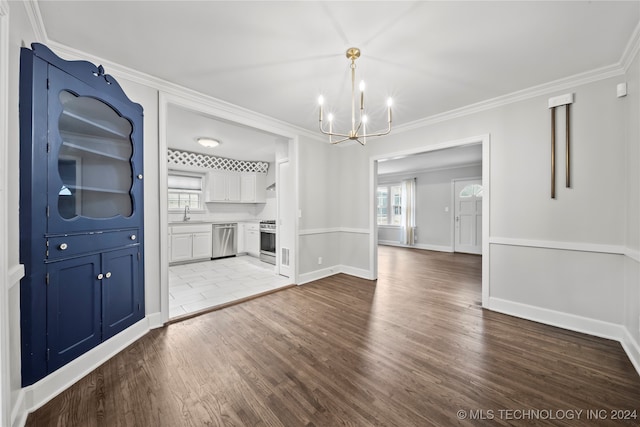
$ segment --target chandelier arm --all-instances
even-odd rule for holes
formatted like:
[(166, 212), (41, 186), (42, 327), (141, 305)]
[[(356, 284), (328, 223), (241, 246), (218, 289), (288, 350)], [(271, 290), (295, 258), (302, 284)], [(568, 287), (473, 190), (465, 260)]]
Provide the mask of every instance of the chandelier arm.
[(389, 126), (386, 131), (380, 131), (376, 133), (361, 135), (363, 138), (366, 137), (371, 137), (384, 136), (389, 134), (391, 130), (391, 126), (389, 123)]
[(332, 132), (329, 132), (323, 129), (322, 127), (322, 123), (320, 120), (319, 125), (319, 129), (321, 132), (322, 133), (329, 136), (336, 136), (348, 138), (349, 136), (348, 134), (344, 134)]
[(351, 139), (350, 137), (346, 136), (345, 138), (335, 141), (330, 141), (330, 144), (334, 145), (348, 140)]
[(321, 129), (321, 133), (326, 134), (324, 135), (332, 136), (343, 137), (348, 139), (351, 136), (347, 134), (346, 134), (331, 132), (327, 132)]

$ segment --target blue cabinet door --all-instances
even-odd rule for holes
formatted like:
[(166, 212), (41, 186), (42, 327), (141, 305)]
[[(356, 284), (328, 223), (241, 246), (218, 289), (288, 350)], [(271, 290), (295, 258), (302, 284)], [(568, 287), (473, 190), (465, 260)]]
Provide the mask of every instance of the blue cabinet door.
[(103, 340), (109, 338), (130, 326), (144, 317), (144, 305), (141, 299), (141, 289), (142, 283), (139, 278), (140, 271), (139, 250), (137, 247), (103, 253), (103, 269), (105, 276), (102, 281)]
[(93, 255), (48, 264), (47, 307), (47, 345), (48, 371), (50, 372), (65, 364), (99, 344), (102, 340), (100, 295), (101, 291), (101, 281), (97, 278), (101, 271), (101, 262), (100, 255)]
[(48, 68), (49, 83), (48, 92), (48, 124), (49, 144), (47, 160), (48, 177), (47, 181), (48, 209), (47, 234), (130, 227), (141, 223), (142, 213), (142, 152), (141, 148), (142, 132), (141, 114), (134, 106), (103, 94), (89, 85), (50, 64)]

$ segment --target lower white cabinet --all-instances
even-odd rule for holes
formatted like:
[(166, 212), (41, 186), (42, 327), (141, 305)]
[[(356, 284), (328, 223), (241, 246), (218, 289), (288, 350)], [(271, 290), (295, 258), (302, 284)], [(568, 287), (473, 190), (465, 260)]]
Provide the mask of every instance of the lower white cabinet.
[(212, 254), (212, 228), (211, 224), (190, 224), (188, 225), (176, 225), (170, 227), (170, 253), (169, 262), (172, 263), (206, 259), (210, 259)]
[(259, 224), (253, 223), (248, 223), (245, 225), (244, 236), (244, 248), (246, 252), (250, 255), (255, 257), (259, 257), (260, 253), (260, 237)]

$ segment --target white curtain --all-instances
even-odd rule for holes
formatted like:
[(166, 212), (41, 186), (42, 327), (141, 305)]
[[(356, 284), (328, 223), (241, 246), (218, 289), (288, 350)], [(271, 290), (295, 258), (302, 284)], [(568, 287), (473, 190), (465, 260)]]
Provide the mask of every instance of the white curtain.
[(403, 206), (401, 219), (402, 229), (401, 243), (407, 245), (415, 245), (415, 234), (416, 230), (415, 221), (416, 183), (416, 178), (402, 181), (402, 198)]

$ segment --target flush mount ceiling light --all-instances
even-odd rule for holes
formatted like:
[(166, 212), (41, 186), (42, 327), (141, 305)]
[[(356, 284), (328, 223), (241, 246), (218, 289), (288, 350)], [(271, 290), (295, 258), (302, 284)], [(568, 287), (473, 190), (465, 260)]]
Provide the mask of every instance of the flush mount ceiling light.
[[(360, 93), (360, 109), (358, 122), (356, 122), (356, 115), (355, 110), (356, 106), (355, 95), (355, 60), (359, 58), (361, 53), (359, 48), (351, 47), (346, 52), (347, 57), (351, 62), (350, 66), (351, 72), (351, 129), (346, 133), (333, 132), (333, 114), (328, 114), (329, 128), (327, 132), (323, 127), (323, 109), (324, 99), (321, 95), (318, 100), (320, 106), (319, 113), (319, 128), (322, 133), (329, 136), (329, 143), (336, 144), (349, 140), (354, 140), (365, 146), (367, 137), (375, 137), (389, 134), (391, 130), (392, 114), (391, 109), (392, 101), (390, 97), (387, 101), (387, 109), (388, 113), (387, 126), (387, 130), (367, 134), (366, 130), (367, 122), (367, 117), (364, 106), (364, 83), (362, 80), (359, 85)], [(340, 139), (333, 140), (334, 137), (338, 137)]]
[(212, 138), (200, 137), (201, 138), (197, 138), (197, 142), (201, 145), (205, 147), (210, 148), (216, 147), (220, 145), (220, 141)]

